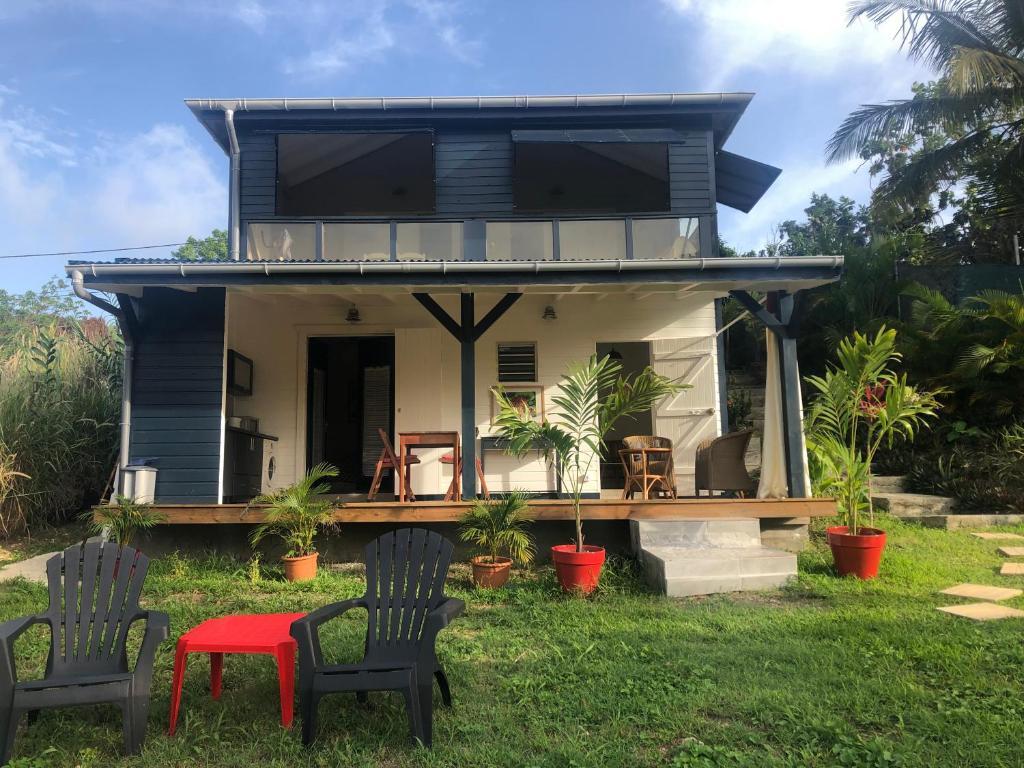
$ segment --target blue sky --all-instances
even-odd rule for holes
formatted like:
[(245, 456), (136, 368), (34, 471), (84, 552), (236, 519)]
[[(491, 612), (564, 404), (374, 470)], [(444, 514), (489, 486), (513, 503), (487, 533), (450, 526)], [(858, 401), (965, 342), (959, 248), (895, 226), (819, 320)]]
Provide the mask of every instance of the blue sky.
[[(823, 145), (840, 120), (858, 104), (908, 96), (912, 81), (930, 76), (900, 54), (893, 28), (880, 30), (864, 22), (846, 27), (845, 0), (559, 0), (506, 2), (475, 0), (1, 0), (0, 15), (0, 255), (176, 242), (225, 224), (227, 160), (181, 102), (189, 97), (531, 94), (742, 90), (757, 94), (727, 148), (784, 168), (783, 175), (750, 215), (722, 210), (720, 230), (725, 240), (744, 249), (762, 244), (777, 221), (799, 216), (812, 191), (866, 199), (871, 181), (855, 164), (827, 167), (823, 160)], [(0, 261), (1, 287), (16, 291), (34, 288), (62, 270), (63, 258)]]

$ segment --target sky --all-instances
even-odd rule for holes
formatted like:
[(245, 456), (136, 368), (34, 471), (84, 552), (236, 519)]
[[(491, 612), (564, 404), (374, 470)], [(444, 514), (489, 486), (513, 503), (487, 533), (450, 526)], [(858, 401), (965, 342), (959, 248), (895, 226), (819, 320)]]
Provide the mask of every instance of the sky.
[[(859, 21), (848, 27), (844, 0), (197, 0), (0, 0), (0, 255), (174, 243), (226, 226), (228, 160), (181, 102), (186, 98), (541, 94), (753, 91), (756, 95), (726, 148), (782, 168), (784, 173), (749, 215), (721, 208), (720, 233), (727, 242), (744, 250), (762, 245), (777, 222), (800, 217), (813, 191), (867, 200), (872, 180), (856, 163), (826, 166), (823, 146), (840, 121), (859, 104), (909, 97), (912, 82), (933, 76), (900, 53), (896, 30)], [(65, 257), (0, 260), (0, 288), (18, 292), (35, 288), (62, 271)]]

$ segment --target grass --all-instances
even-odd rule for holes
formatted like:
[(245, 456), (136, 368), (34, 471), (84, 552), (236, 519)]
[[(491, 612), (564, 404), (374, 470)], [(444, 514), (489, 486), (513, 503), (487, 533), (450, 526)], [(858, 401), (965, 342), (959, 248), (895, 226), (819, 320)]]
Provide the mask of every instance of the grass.
[[(1024, 647), (1020, 619), (980, 624), (936, 612), (935, 606), (959, 602), (936, 591), (962, 581), (1024, 587), (1024, 578), (998, 576), (997, 543), (978, 540), (965, 533), (928, 530), (886, 520), (890, 541), (879, 580), (867, 583), (835, 578), (820, 536), (800, 558), (800, 580), (783, 591), (670, 600), (649, 594), (628, 561), (615, 562), (597, 596), (585, 601), (560, 596), (549, 568), (515, 576), (508, 589), (492, 594), (471, 589), (466, 566), (455, 568), (448, 591), (468, 601), (467, 613), (442, 635), (438, 652), (451, 678), (456, 707), (436, 710), (434, 750), (410, 748), (403, 709), (397, 696), (373, 694), (368, 710), (347, 696), (328, 697), (321, 706), (320, 741), (309, 751), (279, 726), (276, 681), (270, 657), (229, 657), (225, 666), (225, 690), (219, 703), (209, 699), (207, 661), (196, 655), (188, 668), (178, 736), (165, 736), (174, 642), (165, 643), (158, 655), (149, 737), (141, 757), (120, 757), (120, 714), (104, 708), (44, 712), (34, 728), (20, 731), (13, 766), (228, 766), (630, 766), (1018, 766), (1024, 763), (1020, 726), (1024, 719)], [(170, 612), (173, 637), (211, 616), (237, 612), (296, 611), (361, 594), (364, 582), (358, 565), (326, 570), (310, 585), (285, 585), (275, 568), (252, 569), (235, 560), (172, 556), (154, 562), (143, 603)], [(0, 619), (43, 609), (46, 588), (23, 582), (0, 584)], [(341, 661), (357, 659), (365, 613), (331, 623), (324, 651)], [(21, 677), (42, 672), (46, 639), (40, 631), (18, 645)], [(1021, 597), (1007, 603), (1024, 608)]]

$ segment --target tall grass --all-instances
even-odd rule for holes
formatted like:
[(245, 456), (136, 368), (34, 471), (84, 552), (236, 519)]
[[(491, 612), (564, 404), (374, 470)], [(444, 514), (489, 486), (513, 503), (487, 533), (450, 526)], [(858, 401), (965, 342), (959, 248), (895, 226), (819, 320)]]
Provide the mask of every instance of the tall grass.
[(35, 328), (20, 335), (0, 364), (0, 535), (5, 535), (38, 525), (66, 520), (88, 504), (95, 502), (103, 491), (114, 464), (117, 443), (122, 345), (120, 338), (104, 322), (93, 319), (82, 322), (70, 321)]

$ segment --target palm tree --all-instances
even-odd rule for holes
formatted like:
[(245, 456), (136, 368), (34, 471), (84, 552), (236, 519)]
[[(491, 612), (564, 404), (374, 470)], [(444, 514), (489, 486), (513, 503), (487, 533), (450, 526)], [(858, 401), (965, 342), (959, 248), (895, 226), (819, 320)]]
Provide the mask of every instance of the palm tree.
[(249, 503), (268, 506), (264, 512), (264, 522), (255, 528), (249, 537), (254, 546), (269, 535), (275, 535), (283, 540), (287, 548), (287, 557), (300, 557), (316, 552), (314, 540), (319, 530), (333, 524), (333, 514), (339, 503), (323, 495), (330, 493), (329, 479), (339, 475), (338, 468), (326, 463), (321, 463), (309, 470), (305, 476), (292, 485), (255, 498)]
[(679, 392), (686, 387), (656, 373), (650, 366), (636, 375), (622, 377), (622, 364), (609, 358), (593, 355), (584, 363), (575, 363), (553, 397), (555, 423), (545, 420), (538, 425), (530, 412), (514, 403), (499, 389), (495, 391), (498, 413), (496, 423), (500, 435), (507, 443), (507, 453), (521, 456), (530, 450), (541, 449), (560, 478), (572, 501), (575, 520), (577, 551), (582, 553), (584, 544), (581, 517), (581, 499), (594, 462), (599, 460), (606, 435), (619, 419), (646, 411), (665, 396)]
[(865, 17), (878, 24), (899, 18), (901, 45), (913, 59), (933, 66), (942, 76), (936, 88), (926, 90), (914, 98), (862, 106), (848, 116), (829, 141), (826, 152), (829, 162), (839, 162), (859, 155), (893, 135), (909, 137), (931, 125), (943, 126), (947, 139), (935, 146), (926, 146), (902, 167), (894, 168), (878, 189), (879, 198), (896, 203), (913, 201), (939, 181), (947, 179), (971, 157), (981, 151), (993, 153), (997, 161), (991, 178), (975, 179), (996, 214), (1024, 217), (1024, 36), (1024, 4), (1019, 0), (858, 0), (850, 4), (850, 23)]
[(460, 525), (460, 537), (462, 541), (474, 545), (483, 551), (487, 562), (495, 564), (500, 554), (504, 553), (513, 561), (525, 565), (531, 562), (534, 556), (534, 544), (528, 530), (531, 520), (525, 515), (529, 494), (523, 491), (515, 490), (502, 497), (489, 500), (477, 500), (463, 515)]

